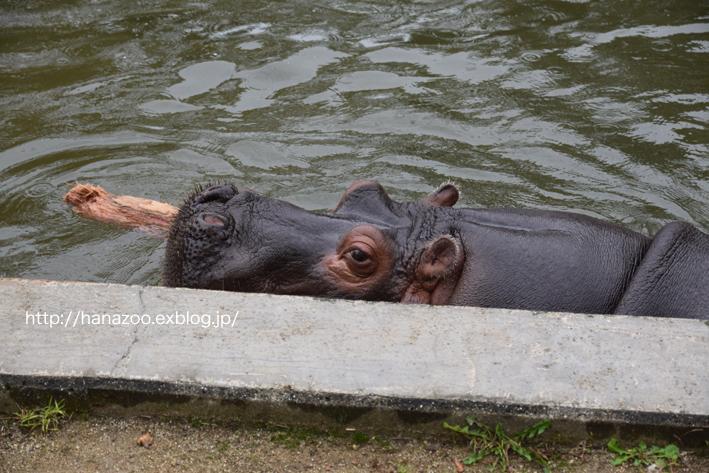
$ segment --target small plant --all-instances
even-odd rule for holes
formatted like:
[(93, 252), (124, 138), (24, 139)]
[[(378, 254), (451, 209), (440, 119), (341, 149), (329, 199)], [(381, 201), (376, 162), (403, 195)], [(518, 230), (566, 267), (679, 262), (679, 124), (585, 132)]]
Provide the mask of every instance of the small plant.
[(40, 426), (43, 432), (52, 430), (58, 430), (59, 420), (67, 416), (64, 410), (64, 401), (57, 402), (50, 397), (48, 405), (42, 408), (38, 408), (33, 410), (28, 410), (22, 409), (18, 412), (14, 413), (15, 418), (17, 419), (21, 427), (33, 429)]
[(269, 440), (273, 442), (278, 442), (282, 443), (284, 447), (288, 449), (293, 450), (301, 446), (301, 440), (296, 437), (290, 429), (289, 431), (276, 434), (269, 437)]
[(294, 450), (299, 447), (300, 447), (303, 442), (313, 442), (315, 438), (322, 436), (323, 434), (315, 429), (303, 427), (297, 428), (289, 428), (277, 425), (278, 432), (275, 434), (269, 437), (269, 441), (281, 443), (286, 449)]
[(215, 443), (215, 446), (217, 450), (221, 453), (225, 453), (230, 447), (230, 445), (226, 442), (219, 439), (217, 439)]
[(653, 446), (649, 450), (644, 442), (640, 442), (638, 446), (631, 449), (622, 449), (619, 444), (617, 439), (611, 438), (608, 444), (608, 449), (612, 452), (617, 454), (611, 462), (612, 465), (618, 466), (631, 460), (635, 466), (649, 466), (654, 463), (663, 468), (668, 465), (667, 459), (670, 465), (677, 465), (676, 461), (679, 457), (679, 448), (671, 444), (663, 448)]
[(190, 426), (194, 428), (212, 427), (216, 427), (216, 424), (207, 422), (197, 417), (190, 417), (189, 422)]
[(395, 450), (395, 447), (387, 440), (382, 439), (380, 436), (375, 436), (370, 439), (377, 443), (378, 443), (381, 448), (387, 450)]
[(354, 434), (353, 439), (356, 443), (365, 443), (369, 441), (370, 437), (363, 433), (358, 432)]
[(488, 455), (495, 455), (496, 458), (490, 469), (494, 470), (498, 466), (504, 471), (509, 471), (509, 460), (510, 450), (530, 461), (535, 461), (544, 467), (544, 472), (549, 472), (548, 460), (543, 454), (533, 447), (526, 447), (521, 444), (525, 441), (539, 435), (551, 426), (551, 420), (545, 420), (511, 437), (504, 433), (502, 426), (498, 423), (494, 429), (472, 418), (468, 418), (466, 426), (462, 427), (449, 425), (444, 422), (444, 427), (463, 434), (470, 440), (470, 444), (473, 449), (473, 454), (463, 462), (467, 465), (480, 461)]
[(411, 469), (410, 466), (402, 463), (399, 463), (396, 465), (397, 469), (397, 473), (411, 473)]

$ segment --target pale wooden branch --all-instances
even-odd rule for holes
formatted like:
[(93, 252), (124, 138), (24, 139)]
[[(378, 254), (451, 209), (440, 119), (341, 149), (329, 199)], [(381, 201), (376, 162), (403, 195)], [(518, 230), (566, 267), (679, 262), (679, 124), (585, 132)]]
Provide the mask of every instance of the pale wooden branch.
[(77, 183), (62, 199), (69, 204), (77, 214), (113, 225), (134, 230), (146, 235), (165, 239), (168, 235), (170, 224), (178, 212), (178, 208), (168, 204), (141, 198), (114, 195), (99, 187)]

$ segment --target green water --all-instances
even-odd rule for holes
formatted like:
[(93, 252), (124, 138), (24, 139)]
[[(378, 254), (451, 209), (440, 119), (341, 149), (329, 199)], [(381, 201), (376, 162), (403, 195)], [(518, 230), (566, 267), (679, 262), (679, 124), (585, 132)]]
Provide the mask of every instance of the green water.
[(223, 178), (312, 210), (332, 208), (348, 185), (356, 179), (378, 179), (398, 201), (420, 198), (444, 181), (452, 180), (462, 188), (461, 205), (477, 207), (524, 207), (575, 211), (609, 220), (651, 235), (670, 220), (683, 220), (709, 231), (709, 1), (443, 1), (393, 2), (305, 1), (300, 2), (69, 1), (3, 0), (0, 9), (0, 276), (141, 284), (158, 283), (164, 242), (74, 216), (61, 200), (70, 182), (92, 183), (113, 192), (178, 203), (195, 184)]

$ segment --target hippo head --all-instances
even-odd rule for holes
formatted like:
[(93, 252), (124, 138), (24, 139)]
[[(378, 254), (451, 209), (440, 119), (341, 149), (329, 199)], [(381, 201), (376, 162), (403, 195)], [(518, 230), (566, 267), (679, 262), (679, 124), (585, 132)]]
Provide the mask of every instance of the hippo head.
[(421, 201), (400, 203), (392, 201), (381, 185), (373, 181), (357, 181), (346, 191), (336, 208), (326, 213), (310, 212), (285, 202), (261, 196), (249, 189), (224, 184), (196, 190), (183, 204), (170, 228), (163, 271), (163, 284), (167, 286), (386, 301), (445, 304), (455, 289), (464, 260), (464, 250), (454, 229), (437, 216), (438, 212), (455, 204), (459, 194), (453, 184), (445, 184)]

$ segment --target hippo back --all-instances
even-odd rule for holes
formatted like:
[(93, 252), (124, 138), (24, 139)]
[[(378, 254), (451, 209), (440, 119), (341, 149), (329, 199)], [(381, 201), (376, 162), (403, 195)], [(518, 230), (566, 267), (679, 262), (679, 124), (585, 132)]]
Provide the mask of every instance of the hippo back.
[(616, 314), (705, 319), (709, 321), (709, 235), (703, 233), (687, 223), (674, 222), (665, 226), (656, 234), (648, 251), (640, 264), (615, 311)]

